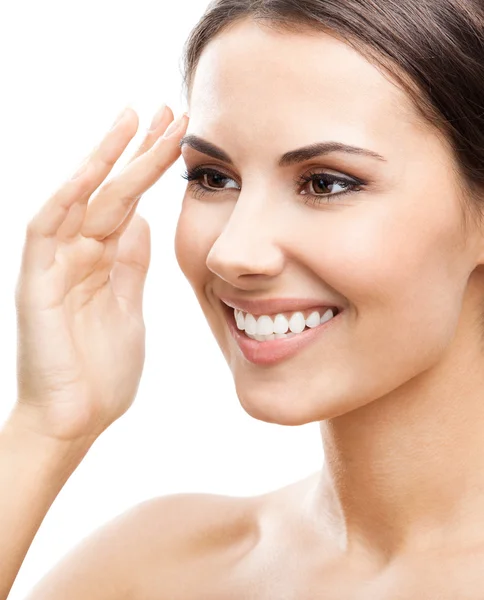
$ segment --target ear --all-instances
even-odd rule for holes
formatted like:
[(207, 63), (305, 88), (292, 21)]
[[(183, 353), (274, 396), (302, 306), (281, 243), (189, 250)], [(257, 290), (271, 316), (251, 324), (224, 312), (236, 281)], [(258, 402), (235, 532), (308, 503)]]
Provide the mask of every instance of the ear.
[(467, 198), (462, 206), (462, 227), (461, 225), (462, 240), (461, 249), (469, 254), (474, 262), (475, 267), (484, 265), (484, 197), (478, 200)]

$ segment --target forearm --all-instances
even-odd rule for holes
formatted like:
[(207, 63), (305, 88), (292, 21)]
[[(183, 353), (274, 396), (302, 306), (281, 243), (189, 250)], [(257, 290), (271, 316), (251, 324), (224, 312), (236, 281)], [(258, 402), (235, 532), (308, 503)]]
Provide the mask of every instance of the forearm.
[(82, 460), (92, 444), (63, 442), (50, 439), (25, 428), (11, 415), (0, 427), (0, 600), (6, 600), (28, 550), (47, 512), (65, 483)]

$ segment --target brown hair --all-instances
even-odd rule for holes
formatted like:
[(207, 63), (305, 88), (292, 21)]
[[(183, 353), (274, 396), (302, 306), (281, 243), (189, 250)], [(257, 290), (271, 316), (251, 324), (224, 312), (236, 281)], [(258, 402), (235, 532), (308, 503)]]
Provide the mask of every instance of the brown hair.
[(183, 82), (187, 99), (189, 104), (195, 71), (203, 49), (218, 34), (242, 20), (251, 19), (279, 31), (320, 31), (334, 36), (350, 45), (368, 60), (388, 73), (407, 93), (414, 106), (424, 121), (434, 126), (448, 144), (455, 157), (455, 163), (463, 184), (462, 199), (469, 210), (480, 219), (484, 214), (484, 11), (482, 0), (212, 0), (185, 42), (183, 61)]

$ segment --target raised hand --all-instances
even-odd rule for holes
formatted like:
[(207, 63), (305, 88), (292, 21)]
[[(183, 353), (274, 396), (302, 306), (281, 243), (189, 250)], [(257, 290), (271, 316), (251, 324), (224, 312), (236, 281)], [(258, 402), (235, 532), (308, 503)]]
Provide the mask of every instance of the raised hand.
[(149, 131), (137, 152), (122, 171), (108, 182), (104, 181), (137, 131), (138, 115), (129, 107), (86, 160), (80, 170), (53, 194), (28, 224), (16, 292), (18, 335), (17, 362), (18, 396), (11, 415), (24, 426), (42, 435), (64, 440), (96, 437), (129, 408), (135, 398), (143, 368), (145, 355), (145, 326), (142, 313), (143, 290), (150, 261), (150, 231), (148, 223), (135, 210), (143, 193), (158, 180), (180, 155), (179, 142), (187, 127), (188, 117), (183, 115), (175, 131), (165, 132), (174, 115), (169, 108), (157, 115), (159, 123)]

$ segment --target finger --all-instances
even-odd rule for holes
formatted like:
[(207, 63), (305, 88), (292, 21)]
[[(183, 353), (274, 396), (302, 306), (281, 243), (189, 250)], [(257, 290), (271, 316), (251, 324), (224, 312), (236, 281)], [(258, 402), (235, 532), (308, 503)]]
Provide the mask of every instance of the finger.
[(135, 202), (128, 213), (126, 217), (120, 226), (111, 233), (106, 239), (120, 238), (124, 233), (129, 226), (134, 216), (135, 216), (137, 207), (141, 198), (140, 196)]
[[(49, 199), (31, 220), (28, 227), (28, 232), (30, 237), (40, 236), (45, 237), (55, 236), (59, 228), (68, 214), (72, 205), (76, 202), (86, 201), (93, 192), (107, 176), (136, 132), (138, 119), (136, 113), (129, 107), (120, 117), (98, 146), (87, 157), (78, 171), (56, 192)], [(137, 119), (133, 121), (133, 114)]]
[(149, 225), (145, 219), (138, 214), (135, 214), (125, 234), (120, 240), (116, 260), (110, 274), (113, 291), (118, 298), (129, 304), (130, 308), (134, 308), (137, 313), (142, 313), (143, 292), (151, 257), (151, 245)]
[[(31, 219), (26, 228), (26, 237), (22, 254), (22, 270), (38, 269), (43, 270), (48, 270), (54, 261), (57, 244), (57, 232), (65, 220), (71, 218), (74, 213), (78, 212), (74, 206), (84, 198), (88, 199), (93, 190), (97, 187), (100, 178), (108, 174), (117, 159), (122, 153), (133, 136), (137, 126), (137, 114), (129, 108), (120, 114), (103, 140), (86, 158), (75, 174), (56, 191)], [(136, 119), (133, 123), (133, 113)]]
[(128, 165), (151, 148), (158, 139), (165, 131), (170, 123), (173, 121), (174, 117), (172, 110), (164, 103), (155, 114), (150, 127), (147, 131), (144, 140), (136, 152), (129, 161)]
[(27, 225), (25, 242), (22, 254), (21, 270), (29, 270), (33, 269), (48, 270), (55, 260), (55, 255), (57, 244), (57, 233), (66, 219), (78, 220), (79, 210), (75, 205), (87, 201), (92, 192), (107, 175), (136, 132), (138, 120), (135, 112), (128, 107), (118, 117), (105, 137), (98, 146), (93, 149), (76, 173), (56, 191), (34, 216)]
[[(165, 132), (168, 126), (174, 119), (173, 112), (167, 105), (163, 104), (154, 116), (150, 127), (143, 142), (138, 150), (130, 160), (128, 164), (132, 162), (152, 147), (159, 137), (159, 136)], [(135, 213), (141, 197), (140, 195), (135, 201), (122, 224), (108, 237), (111, 238), (118, 238), (122, 236), (129, 225)]]
[[(147, 131), (142, 143), (136, 152), (130, 159), (127, 164), (132, 162), (151, 148), (173, 119), (173, 113), (167, 105), (163, 104), (154, 115), (150, 128)], [(79, 233), (85, 218), (87, 208), (86, 203), (81, 201), (81, 203), (75, 203), (71, 208), (59, 229), (57, 233), (57, 239), (66, 242), (77, 236)], [(120, 235), (121, 235), (129, 224), (129, 220)], [(130, 212), (128, 218), (131, 218), (133, 213)]]
[(71, 207), (66, 217), (57, 232), (56, 239), (62, 242), (67, 242), (76, 236), (84, 220), (86, 211), (86, 203), (77, 201)]
[(122, 224), (136, 202), (140, 199), (141, 195), (153, 185), (179, 157), (181, 153), (179, 143), (181, 136), (185, 133), (188, 122), (188, 116), (185, 112), (178, 120), (178, 127), (167, 136), (169, 130), (147, 151), (124, 169), (119, 175), (108, 182), (90, 202), (85, 220), (81, 230), (81, 235), (101, 240), (112, 234)]

